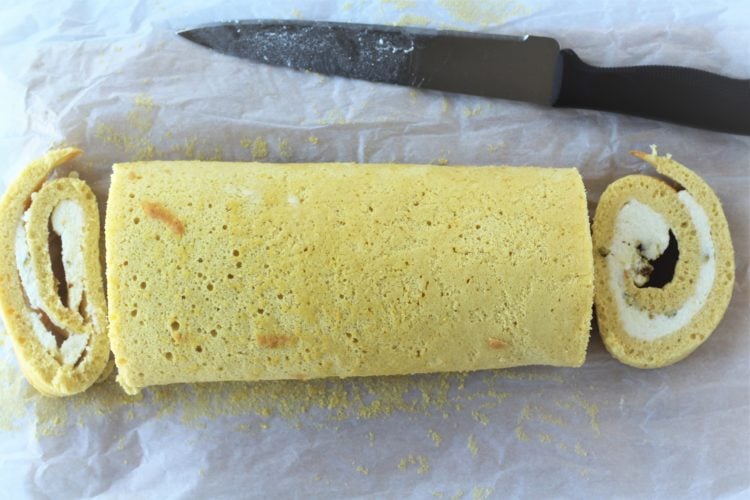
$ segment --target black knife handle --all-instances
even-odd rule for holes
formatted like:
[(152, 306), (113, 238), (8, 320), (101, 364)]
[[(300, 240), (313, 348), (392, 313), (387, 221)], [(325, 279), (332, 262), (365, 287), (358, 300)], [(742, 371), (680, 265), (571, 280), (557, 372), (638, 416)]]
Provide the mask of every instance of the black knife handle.
[(553, 106), (558, 107), (594, 109), (632, 115), (728, 133), (750, 135), (750, 80), (739, 80), (696, 69), (673, 66), (640, 66), (605, 68), (593, 66), (583, 62), (573, 50), (567, 49), (559, 51), (561, 59), (558, 64), (560, 82), (558, 96)]

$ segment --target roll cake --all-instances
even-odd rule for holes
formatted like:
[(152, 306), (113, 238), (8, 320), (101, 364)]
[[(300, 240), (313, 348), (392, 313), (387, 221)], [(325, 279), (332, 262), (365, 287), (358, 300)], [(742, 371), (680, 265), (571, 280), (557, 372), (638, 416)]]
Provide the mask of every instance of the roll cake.
[(28, 381), (43, 394), (51, 396), (66, 396), (84, 391), (106, 373), (110, 354), (107, 332), (107, 314), (99, 250), (100, 225), (98, 208), (94, 194), (84, 182), (74, 177), (50, 179), (50, 175), (56, 168), (79, 155), (81, 150), (68, 148), (53, 151), (30, 164), (10, 186), (0, 203), (0, 246), (3, 256), (0, 260), (0, 309), (19, 364)]
[(110, 337), (120, 384), (131, 394), (146, 386), (184, 382), (322, 378), (474, 370), (536, 364), (575, 367), (584, 363), (593, 303), (593, 261), (585, 192), (580, 174), (574, 169), (519, 167), (444, 167), (417, 165), (281, 164), (196, 162), (139, 162), (114, 165), (105, 225)]
[(681, 360), (703, 343), (717, 326), (729, 304), (734, 282), (734, 255), (727, 221), (718, 198), (708, 185), (696, 174), (668, 156), (659, 156), (654, 146), (650, 154), (636, 151), (631, 153), (652, 165), (663, 178), (631, 174), (607, 186), (597, 207), (593, 224), (593, 236), (596, 284), (595, 297), (597, 321), (605, 346), (613, 356), (624, 363), (641, 368), (663, 367)]

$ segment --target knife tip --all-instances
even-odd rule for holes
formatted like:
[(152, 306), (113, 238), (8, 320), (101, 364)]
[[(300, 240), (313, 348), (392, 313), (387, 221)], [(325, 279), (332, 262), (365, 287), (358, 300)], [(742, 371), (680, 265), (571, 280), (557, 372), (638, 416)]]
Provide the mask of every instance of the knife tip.
[(191, 42), (210, 48), (210, 46), (205, 39), (202, 28), (187, 28), (176, 31), (176, 35), (177, 35)]

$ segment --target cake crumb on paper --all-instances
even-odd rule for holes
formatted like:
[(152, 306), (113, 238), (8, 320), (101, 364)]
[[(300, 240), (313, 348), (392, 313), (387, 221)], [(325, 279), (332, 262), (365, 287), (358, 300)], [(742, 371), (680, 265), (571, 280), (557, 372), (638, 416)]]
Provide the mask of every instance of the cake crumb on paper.
[(269, 154), (267, 141), (261, 137), (257, 137), (254, 141), (252, 147), (252, 156), (253, 160), (262, 160), (267, 158)]
[(287, 138), (280, 138), (278, 145), (279, 151), (279, 155), (284, 161), (288, 161), (292, 159), (294, 154), (292, 147), (291, 147)]
[(474, 457), (476, 457), (478, 453), (478, 447), (477, 442), (474, 435), (472, 434), (468, 436), (467, 444), (467, 448)]
[(544, 433), (539, 433), (537, 436), (540, 443), (551, 443), (552, 441), (552, 436), (548, 434)]
[(472, 418), (483, 425), (486, 426), (490, 423), (490, 419), (489, 418), (486, 414), (482, 412), (477, 410), (473, 410), (471, 413)]
[(416, 470), (417, 474), (423, 474), (427, 473), (430, 469), (429, 461), (426, 456), (422, 455), (416, 455), (410, 454), (401, 459), (398, 464), (398, 469), (403, 472), (407, 470), (411, 466), (417, 466)]
[(491, 496), (495, 489), (489, 487), (479, 486), (475, 486), (472, 491), (472, 500), (487, 500)]
[(463, 113), (465, 117), (472, 117), (476, 116), (480, 114), (483, 108), (479, 105), (477, 105), (473, 107), (465, 106), (463, 109)]
[(518, 440), (524, 442), (528, 442), (530, 439), (528, 435), (525, 431), (522, 425), (518, 425), (515, 429), (515, 434)]
[(429, 17), (411, 14), (403, 14), (393, 25), (400, 26), (416, 26), (418, 27), (430, 25), (431, 21)]
[(417, 4), (416, 0), (381, 0), (381, 4), (385, 5), (389, 5), (393, 6), (396, 10), (405, 10), (413, 7)]
[(588, 451), (585, 449), (583, 447), (580, 443), (581, 442), (576, 442), (574, 449), (575, 453), (580, 456), (584, 457), (588, 456)]
[(598, 405), (592, 403), (588, 401), (584, 398), (582, 393), (579, 391), (575, 396), (575, 400), (578, 405), (585, 411), (589, 418), (589, 421), (592, 432), (597, 436), (600, 436), (601, 433), (597, 417), (598, 417), (599, 409)]
[(512, 0), (498, 0), (491, 2), (483, 2), (479, 0), (439, 0), (438, 5), (444, 9), (456, 22), (471, 24), (478, 24), (483, 27), (490, 25), (501, 25), (513, 18), (528, 13), (527, 8), (519, 2)]
[(443, 441), (443, 437), (437, 432), (432, 429), (428, 429), (428, 434), (430, 438), (435, 444), (435, 446), (439, 447)]
[(369, 473), (369, 469), (361, 465), (357, 465), (356, 467), (356, 471), (363, 475), (367, 476)]

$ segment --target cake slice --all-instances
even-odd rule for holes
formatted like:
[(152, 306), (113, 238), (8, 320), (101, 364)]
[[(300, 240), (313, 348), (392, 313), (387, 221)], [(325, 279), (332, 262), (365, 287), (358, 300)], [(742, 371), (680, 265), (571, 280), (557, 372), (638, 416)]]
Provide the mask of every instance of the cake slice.
[(0, 203), (0, 250), (4, 258), (0, 260), (0, 306), (4, 322), (20, 366), (29, 382), (42, 393), (49, 396), (65, 396), (82, 392), (98, 380), (108, 367), (110, 355), (107, 333), (107, 314), (99, 253), (100, 220), (95, 196), (86, 183), (74, 177), (48, 179), (55, 168), (75, 158), (82, 152), (74, 147), (52, 151), (28, 165), (8, 189)]
[(635, 151), (633, 155), (651, 164), (664, 179), (642, 175), (632, 175), (619, 179), (607, 187), (597, 207), (593, 224), (593, 237), (595, 272), (595, 304), (598, 324), (605, 346), (613, 356), (624, 363), (641, 368), (654, 368), (669, 365), (686, 357), (708, 338), (722, 318), (731, 298), (734, 280), (734, 254), (727, 221), (718, 198), (709, 186), (696, 174), (668, 156), (659, 156), (653, 146), (651, 154)]

